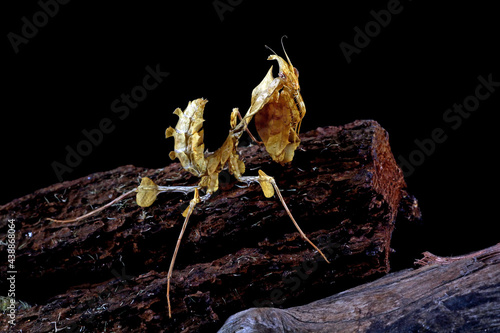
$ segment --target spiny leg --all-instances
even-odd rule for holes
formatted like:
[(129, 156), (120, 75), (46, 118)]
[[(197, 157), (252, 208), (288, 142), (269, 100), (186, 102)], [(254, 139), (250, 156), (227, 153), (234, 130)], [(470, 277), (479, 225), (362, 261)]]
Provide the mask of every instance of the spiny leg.
[(200, 200), (198, 189), (196, 187), (194, 198), (190, 202), (189, 206), (183, 214), (185, 218), (181, 231), (179, 235), (169, 269), (167, 276), (167, 298), (169, 318), (171, 318), (171, 314), (170, 293), (170, 283), (176, 258), (180, 245), (183, 235), (186, 229), (187, 224), (192, 213), (196, 205)]
[(301, 229), (291, 213), (283, 198), (277, 185), (273, 177), (271, 177), (266, 174), (261, 170), (259, 170), (259, 176), (245, 176), (240, 178), (240, 181), (250, 183), (255, 182), (259, 182), (266, 197), (272, 197), (275, 192), (276, 192), (285, 210), (289, 216), (299, 233), (302, 239), (308, 242), (314, 249), (320, 253), (327, 263), (331, 263), (324, 254), (305, 234)]
[[(259, 145), (262, 145), (263, 143), (262, 141), (258, 141), (253, 135), (248, 128), (248, 125), (245, 121), (245, 130), (253, 141)], [(243, 119), (241, 113), (239, 111), (235, 111), (237, 112), (238, 119), (239, 117), (240, 122), (244, 120)]]

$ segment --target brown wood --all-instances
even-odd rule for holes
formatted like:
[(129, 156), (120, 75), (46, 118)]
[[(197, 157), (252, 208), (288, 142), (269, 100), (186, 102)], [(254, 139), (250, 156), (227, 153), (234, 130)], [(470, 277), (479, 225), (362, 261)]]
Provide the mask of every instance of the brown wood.
[[(146, 330), (176, 332), (214, 332), (233, 313), (250, 307), (268, 305), (286, 307), (307, 303), (389, 272), (390, 240), (396, 218), (409, 219), (418, 212), (414, 199), (406, 194), (403, 176), (392, 155), (386, 131), (373, 121), (358, 121), (344, 126), (320, 128), (302, 135), (302, 142), (291, 165), (283, 167), (272, 162), (261, 146), (239, 148), (246, 165), (246, 175), (256, 175), (259, 168), (275, 178), (294, 217), (307, 235), (333, 261), (329, 265), (301, 238), (277, 198), (265, 199), (258, 185), (240, 186), (227, 174), (221, 175), (221, 190), (207, 202), (196, 206), (182, 243), (173, 274), (171, 295), (173, 319), (168, 319), (166, 295), (166, 274), (183, 219), (181, 215), (191, 198), (182, 194), (161, 194), (153, 206), (142, 210), (131, 198), (83, 221), (63, 225), (47, 221), (49, 217), (64, 219), (79, 216), (106, 203), (138, 185), (140, 177), (148, 176), (160, 185), (194, 185), (198, 179), (184, 172), (177, 162), (157, 171), (129, 166), (54, 185), (0, 206), (0, 233), (7, 234), (7, 219), (15, 219), (17, 239), (16, 264), (18, 268), (16, 298), (33, 307), (18, 310), (16, 332), (47, 332), (67, 327), (64, 332), (90, 332), (115, 331), (142, 332)], [(7, 329), (6, 318), (0, 318), (0, 330)], [(6, 273), (3, 269), (0, 281), (6, 281)]]
[(390, 274), (377, 280), (306, 305), (286, 309), (264, 308), (253, 308), (240, 312), (229, 318), (218, 333), (257, 333), (261, 332), (286, 333), (386, 332), (500, 332), (500, 243), (497, 245), (469, 256), (457, 258), (441, 258), (433, 263), (416, 270), (411, 269)]

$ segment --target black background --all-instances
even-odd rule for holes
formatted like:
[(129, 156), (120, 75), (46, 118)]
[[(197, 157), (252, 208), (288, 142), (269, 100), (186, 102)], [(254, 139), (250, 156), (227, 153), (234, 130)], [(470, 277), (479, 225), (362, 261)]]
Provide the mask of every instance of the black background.
[[(67, 145), (74, 148), (83, 139), (82, 130), (96, 128), (102, 118), (110, 118), (116, 127), (73, 171), (62, 176), (65, 181), (128, 164), (150, 168), (160, 168), (171, 162), (168, 156), (174, 141), (164, 139), (164, 130), (178, 120), (172, 113), (176, 107), (184, 108), (189, 100), (205, 96), (209, 101), (205, 110), (205, 144), (212, 151), (218, 148), (227, 134), (230, 110), (235, 106), (245, 112), (250, 103), (250, 94), (273, 63), (265, 60), (270, 53), (265, 44), (282, 55), (280, 37), (287, 34), (284, 44), (294, 66), (299, 69), (302, 93), (308, 112), (302, 124), (302, 132), (326, 125), (341, 125), (357, 119), (376, 119), (389, 133), (394, 155), (407, 158), (417, 147), (414, 141), (428, 139), (435, 128), (443, 128), (448, 136), (407, 179), (409, 191), (418, 198), (423, 214), (423, 222), (408, 226), (398, 226), (392, 243), (399, 255), (429, 250), (441, 255), (455, 255), (498, 243), (497, 190), (497, 118), (500, 88), (481, 104), (478, 109), (454, 131), (442, 120), (445, 111), (474, 93), (480, 75), (500, 81), (498, 11), (491, 5), (456, 3), (436, 5), (432, 2), (401, 0), (401, 12), (392, 16), (390, 22), (348, 63), (339, 46), (342, 41), (354, 45), (355, 26), (363, 30), (366, 24), (374, 19), (370, 12), (386, 9), (390, 1), (372, 1), (365, 3), (350, 1), (231, 1), (233, 10), (218, 14), (213, 1), (180, 1), (164, 3), (149, 1), (93, 3), (74, 0), (59, 6), (58, 11), (16, 54), (8, 37), (9, 33), (21, 34), (23, 16), (33, 23), (33, 15), (42, 9), (37, 1), (23, 1), (23, 6), (2, 9), (4, 62), (1, 134), (2, 156), (2, 177), (1, 204), (59, 181), (50, 163), (57, 161), (64, 163)], [(170, 75), (122, 121), (111, 110), (111, 103), (142, 83), (146, 66), (157, 66)]]

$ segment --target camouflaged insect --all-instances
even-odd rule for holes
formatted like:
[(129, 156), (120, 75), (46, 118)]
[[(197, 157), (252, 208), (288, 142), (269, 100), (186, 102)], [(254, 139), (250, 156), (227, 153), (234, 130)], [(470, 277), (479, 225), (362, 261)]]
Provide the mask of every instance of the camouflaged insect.
[[(198, 203), (208, 200), (212, 194), (219, 189), (219, 173), (226, 168), (237, 180), (248, 184), (259, 183), (265, 196), (269, 198), (276, 194), (300, 235), (306, 241), (329, 262), (320, 249), (307, 238), (293, 217), (285, 202), (273, 177), (266, 175), (262, 170), (258, 170), (258, 176), (244, 176), (245, 166), (237, 151), (239, 140), (244, 131), (248, 131), (248, 125), (254, 117), (256, 128), (268, 153), (274, 161), (283, 164), (291, 162), (296, 148), (300, 145), (299, 132), (301, 122), (306, 112), (305, 106), (301, 96), (297, 69), (293, 67), (285, 51), (286, 61), (277, 55), (271, 55), (267, 60), (276, 60), (279, 65), (279, 75), (273, 78), (272, 65), (264, 78), (252, 91), (251, 104), (245, 116), (241, 117), (238, 109), (233, 109), (230, 118), (230, 128), (227, 138), (219, 149), (212, 153), (205, 153), (203, 124), (204, 120), (203, 115), (207, 100), (202, 98), (190, 101), (184, 111), (178, 108), (173, 112), (180, 118), (175, 127), (168, 127), (165, 133), (166, 138), (174, 137), (174, 149), (169, 155), (171, 159), (178, 159), (184, 169), (200, 179), (196, 186), (158, 186), (150, 178), (144, 177), (138, 187), (123, 194), (109, 203), (83, 216), (68, 220), (50, 220), (63, 223), (79, 221), (102, 210), (132, 193), (136, 192), (136, 203), (142, 207), (148, 207), (153, 204), (159, 193), (168, 192), (195, 193), (183, 215), (185, 219), (175, 247), (167, 276), (167, 297), (169, 316), (171, 318), (170, 283), (176, 258), (182, 238), (191, 214)], [(205, 193), (201, 198), (199, 194), (201, 190)]]

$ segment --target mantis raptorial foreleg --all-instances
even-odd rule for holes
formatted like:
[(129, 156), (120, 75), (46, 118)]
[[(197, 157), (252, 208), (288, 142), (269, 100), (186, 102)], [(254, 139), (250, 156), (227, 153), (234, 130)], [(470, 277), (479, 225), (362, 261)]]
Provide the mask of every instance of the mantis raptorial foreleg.
[[(252, 134), (248, 128), (248, 125), (245, 121), (245, 130), (251, 139), (252, 140), (256, 143), (260, 145), (264, 143), (263, 142), (256, 139), (254, 135)], [(234, 109), (233, 112), (237, 112), (236, 113), (241, 123), (242, 122), (244, 121), (241, 114), (238, 109)], [(233, 126), (234, 127), (237, 125)]]
[(276, 192), (285, 210), (289, 216), (299, 233), (302, 239), (308, 242), (314, 249), (320, 253), (327, 263), (331, 263), (324, 254), (305, 234), (297, 223), (285, 202), (283, 197), (273, 177), (267, 175), (261, 170), (259, 170), (259, 176), (246, 176), (240, 177), (240, 181), (248, 183), (253, 183), (258, 182), (261, 186), (265, 196), (268, 198), (273, 196)]
[(173, 255), (171, 261), (167, 276), (167, 298), (169, 318), (171, 318), (170, 290), (170, 283), (176, 258), (180, 245), (181, 241), (190, 217), (196, 205), (196, 204), (200, 202), (200, 198), (199, 193), (196, 187), (194, 197), (190, 202), (188, 208), (184, 211), (183, 216), (185, 216), (185, 219), (179, 235)]

